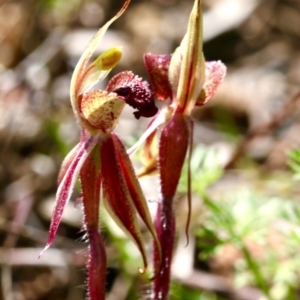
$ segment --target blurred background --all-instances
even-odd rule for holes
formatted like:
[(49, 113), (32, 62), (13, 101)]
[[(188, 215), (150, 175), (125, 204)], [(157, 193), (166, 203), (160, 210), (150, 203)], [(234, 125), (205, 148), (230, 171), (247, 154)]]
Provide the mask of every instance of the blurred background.
[[(227, 65), (228, 73), (216, 96), (204, 108), (194, 110), (195, 128), (195, 148), (192, 160), (193, 184), (193, 207), (189, 246), (187, 246), (184, 231), (186, 219), (186, 179), (183, 174), (176, 203), (178, 235), (170, 300), (260, 299), (300, 299), (300, 217), (299, 194), (300, 164), (299, 140), (300, 64), (300, 0), (203, 0), (204, 20), (204, 52), (207, 60), (221, 60)], [(78, 186), (66, 211), (54, 244), (39, 260), (38, 256), (45, 244), (56, 191), (56, 179), (62, 159), (78, 141), (80, 134), (69, 103), (69, 85), (72, 72), (85, 46), (96, 30), (114, 15), (123, 4), (123, 0), (24, 0), (20, 1), (0, 0), (0, 277), (0, 300), (85, 300), (85, 271), (86, 245), (82, 228), (80, 203), (74, 208), (80, 190)], [(123, 58), (111, 75), (124, 70), (130, 70), (147, 79), (141, 56), (147, 52), (162, 54), (172, 53), (184, 36), (193, 0), (133, 0), (126, 13), (111, 26), (97, 50), (98, 54), (113, 46), (123, 46)], [(136, 271), (142, 263), (136, 249), (119, 231), (103, 211), (103, 230), (108, 254), (107, 293), (109, 300), (151, 299), (148, 281)], [(146, 127), (148, 120), (135, 121), (130, 108), (126, 108), (117, 130), (126, 145), (133, 145)], [(150, 205), (155, 207), (159, 182), (155, 177), (142, 179), (142, 184)], [(106, 88), (104, 81), (98, 88)]]

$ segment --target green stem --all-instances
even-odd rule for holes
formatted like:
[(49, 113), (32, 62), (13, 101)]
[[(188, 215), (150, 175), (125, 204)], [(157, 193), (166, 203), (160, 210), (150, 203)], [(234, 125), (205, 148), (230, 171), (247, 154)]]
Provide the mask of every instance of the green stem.
[(239, 244), (239, 246), (244, 256), (249, 269), (251, 270), (255, 278), (256, 283), (257, 285), (263, 292), (268, 298), (269, 300), (273, 300), (273, 298), (270, 293), (268, 284), (265, 279), (261, 272), (259, 267), (255, 261), (252, 257), (251, 254), (243, 242)]

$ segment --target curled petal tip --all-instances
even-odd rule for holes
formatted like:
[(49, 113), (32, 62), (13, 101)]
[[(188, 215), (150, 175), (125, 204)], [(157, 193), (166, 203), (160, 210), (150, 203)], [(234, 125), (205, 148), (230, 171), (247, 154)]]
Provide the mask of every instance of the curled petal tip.
[[(161, 272), (162, 266), (162, 258), (160, 258), (160, 261), (158, 266), (155, 271), (155, 272), (152, 277), (149, 278), (149, 281), (153, 281), (157, 279)], [(163, 255), (161, 253), (161, 250), (159, 250), (160, 253), (159, 256)]]
[(147, 269), (146, 265), (144, 268), (139, 267), (138, 270), (139, 273), (141, 274), (145, 274), (147, 270)]
[(51, 245), (52, 244), (48, 242), (44, 248), (40, 253), (38, 257), (39, 260), (43, 254)]

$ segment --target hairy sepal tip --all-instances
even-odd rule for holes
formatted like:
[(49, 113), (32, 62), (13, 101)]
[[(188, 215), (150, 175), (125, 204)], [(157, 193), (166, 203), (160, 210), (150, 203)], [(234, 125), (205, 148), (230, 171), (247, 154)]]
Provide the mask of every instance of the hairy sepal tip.
[(48, 242), (44, 248), (40, 253), (38, 257), (38, 259), (40, 259), (42, 255), (43, 255), (46, 250), (48, 250), (49, 247), (50, 249), (51, 243)]

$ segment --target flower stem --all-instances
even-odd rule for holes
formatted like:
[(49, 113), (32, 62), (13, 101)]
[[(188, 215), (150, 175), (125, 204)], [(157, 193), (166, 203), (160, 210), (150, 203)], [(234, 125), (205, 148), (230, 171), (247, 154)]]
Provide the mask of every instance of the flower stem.
[(99, 149), (97, 146), (92, 153), (92, 156), (88, 157), (83, 166), (80, 172), (80, 176), (82, 188), (84, 216), (84, 224), (87, 232), (89, 247), (89, 255), (87, 264), (88, 276), (88, 294), (90, 300), (105, 300), (106, 268), (106, 256), (104, 244), (99, 229), (99, 200), (101, 181), (101, 177), (99, 173), (98, 156)]
[[(154, 281), (154, 300), (163, 300), (167, 299), (169, 289), (170, 279), (171, 267), (173, 252), (175, 233), (175, 219), (173, 210), (172, 206), (173, 198), (164, 198), (161, 203), (159, 203), (156, 216), (154, 223), (161, 246), (162, 256), (161, 269), (158, 275)], [(159, 266), (160, 262), (160, 258), (156, 243), (154, 246), (154, 265), (156, 270)]]
[(102, 237), (96, 228), (93, 232), (88, 232), (89, 242), (89, 256), (87, 265), (88, 273), (88, 292), (90, 300), (105, 300), (106, 267), (106, 254), (104, 245)]

